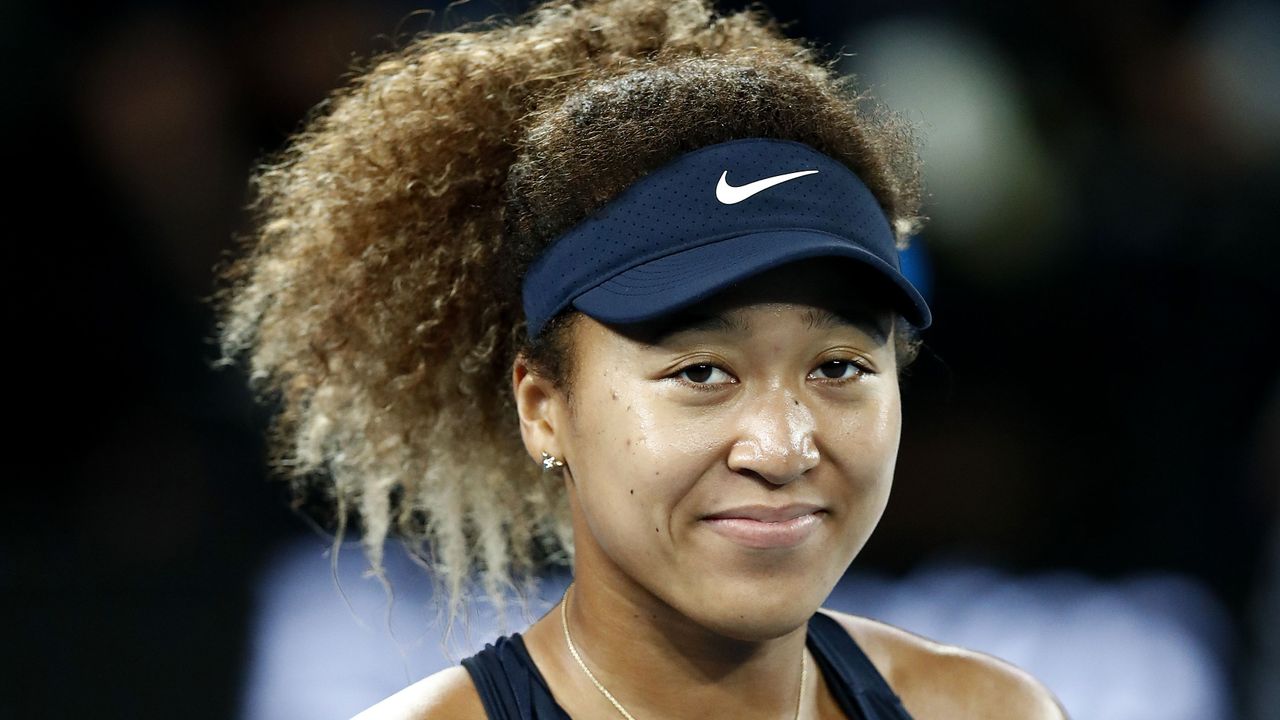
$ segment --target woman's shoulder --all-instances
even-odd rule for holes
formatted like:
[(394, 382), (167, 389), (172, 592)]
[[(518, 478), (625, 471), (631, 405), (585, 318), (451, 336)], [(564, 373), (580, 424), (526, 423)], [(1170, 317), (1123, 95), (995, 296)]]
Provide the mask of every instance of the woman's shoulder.
[(935, 641), (881, 621), (822, 608), (822, 612), (836, 619), (857, 642), (912, 715), (922, 720), (930, 718), (969, 718), (1035, 720), (1066, 720), (1067, 714), (1051, 691), (1032, 675), (1008, 662), (984, 653)]
[(487, 714), (476, 689), (467, 670), (460, 665), (447, 668), (416, 682), (355, 716), (352, 720), (485, 720)]

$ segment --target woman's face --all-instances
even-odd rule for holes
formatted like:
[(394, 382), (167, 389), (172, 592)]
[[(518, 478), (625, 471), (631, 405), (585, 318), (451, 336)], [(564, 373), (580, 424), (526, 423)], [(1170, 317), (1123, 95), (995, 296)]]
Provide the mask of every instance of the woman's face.
[(824, 600), (877, 525), (889, 495), (900, 435), (900, 401), (890, 313), (870, 304), (841, 262), (803, 261), (771, 271), (660, 322), (613, 328), (583, 316), (573, 329), (573, 390), (555, 433), (555, 443), (571, 474), (570, 493), (574, 514), (577, 575), (620, 584), (625, 592), (645, 591), (708, 629), (745, 640), (776, 637), (801, 625)]

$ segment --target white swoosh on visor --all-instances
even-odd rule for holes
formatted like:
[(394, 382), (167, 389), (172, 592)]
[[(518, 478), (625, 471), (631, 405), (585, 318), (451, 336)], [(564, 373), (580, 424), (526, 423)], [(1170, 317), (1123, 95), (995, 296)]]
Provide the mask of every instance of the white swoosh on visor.
[(798, 177), (819, 172), (818, 170), (806, 170), (769, 177), (736, 187), (727, 183), (727, 169), (720, 177), (716, 189), (717, 200), (726, 205), (738, 203), (766, 189)]

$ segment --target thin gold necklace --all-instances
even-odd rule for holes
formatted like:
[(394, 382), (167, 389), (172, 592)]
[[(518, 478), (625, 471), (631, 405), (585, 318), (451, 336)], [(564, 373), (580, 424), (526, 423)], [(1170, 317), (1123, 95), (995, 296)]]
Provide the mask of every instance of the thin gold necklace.
[[(631, 720), (636, 720), (599, 681), (585, 664), (571, 639), (567, 625), (567, 608), (569, 596), (573, 583), (571, 582), (565, 593), (561, 606), (562, 626), (568, 648), (574, 659), (596, 687), (624, 718)], [(805, 659), (802, 650), (801, 667), (801, 678), (796, 707), (796, 720), (799, 720), (802, 703), (804, 686), (807, 675)]]

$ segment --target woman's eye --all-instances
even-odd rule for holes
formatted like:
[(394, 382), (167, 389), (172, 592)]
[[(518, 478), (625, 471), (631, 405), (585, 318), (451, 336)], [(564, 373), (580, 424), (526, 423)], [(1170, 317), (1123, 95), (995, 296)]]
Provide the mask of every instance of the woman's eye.
[(699, 385), (708, 384), (721, 384), (734, 381), (725, 371), (713, 365), (707, 364), (697, 364), (686, 367), (677, 372), (676, 376), (685, 378), (688, 382)]
[[(688, 384), (708, 388), (716, 386), (735, 383), (737, 379), (719, 367), (706, 363), (700, 363), (687, 366), (676, 372), (674, 376)], [(810, 378), (840, 383), (855, 380), (871, 372), (853, 360), (833, 360), (822, 364), (810, 374)]]
[(865, 370), (854, 362), (846, 360), (835, 360), (823, 364), (815, 371), (820, 379), (835, 380), (846, 380), (851, 379), (865, 372)]

